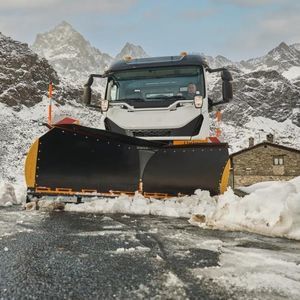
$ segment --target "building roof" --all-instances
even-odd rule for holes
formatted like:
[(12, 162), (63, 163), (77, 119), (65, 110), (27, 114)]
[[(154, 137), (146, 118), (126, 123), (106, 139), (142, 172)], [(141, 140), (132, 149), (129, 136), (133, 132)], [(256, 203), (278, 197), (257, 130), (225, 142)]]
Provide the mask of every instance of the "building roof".
[(208, 69), (208, 65), (206, 61), (202, 56), (198, 55), (183, 55), (181, 56), (174, 56), (154, 57), (134, 59), (127, 59), (120, 60), (114, 63), (105, 71), (105, 75), (119, 71), (135, 69), (140, 69), (147, 68), (175, 66), (194, 66), (201, 65)]
[(300, 154), (300, 150), (298, 149), (293, 148), (281, 145), (278, 144), (265, 141), (261, 143), (259, 143), (251, 147), (246, 148), (239, 151), (231, 154), (230, 157), (233, 157), (242, 153), (253, 150), (253, 149), (258, 148), (262, 146), (269, 146), (285, 150), (298, 153)]

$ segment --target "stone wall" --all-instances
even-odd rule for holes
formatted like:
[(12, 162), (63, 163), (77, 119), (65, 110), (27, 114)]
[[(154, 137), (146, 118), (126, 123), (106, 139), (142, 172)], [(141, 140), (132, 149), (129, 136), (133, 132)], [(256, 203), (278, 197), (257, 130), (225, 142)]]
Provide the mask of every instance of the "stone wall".
[[(234, 187), (251, 185), (252, 184), (263, 181), (284, 180), (289, 180), (297, 176), (300, 176), (300, 152), (277, 147), (267, 144), (263, 144), (259, 146), (244, 152), (242, 152), (232, 157), (233, 171), (233, 179)], [(273, 156), (283, 156), (284, 160), (284, 165), (273, 165)]]

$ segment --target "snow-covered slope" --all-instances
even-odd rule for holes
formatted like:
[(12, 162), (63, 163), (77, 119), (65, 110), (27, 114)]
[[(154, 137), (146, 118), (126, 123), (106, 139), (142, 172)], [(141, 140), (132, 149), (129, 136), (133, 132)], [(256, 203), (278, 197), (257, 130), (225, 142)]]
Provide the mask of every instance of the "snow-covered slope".
[[(254, 117), (264, 117), (281, 122), (285, 121), (287, 119), (291, 120), (295, 125), (300, 126), (300, 88), (296, 85), (274, 70), (264, 70), (245, 73), (237, 69), (231, 69), (234, 79), (233, 85), (234, 93), (234, 101), (224, 107), (224, 120), (229, 123), (242, 126)], [(212, 82), (210, 96), (213, 99), (221, 99), (221, 80), (219, 79), (216, 83)]]
[(283, 122), (279, 122), (263, 117), (253, 117), (250, 121), (241, 126), (236, 125), (234, 122), (222, 122), (221, 127), (222, 133), (224, 140), (229, 142), (230, 149), (230, 153), (236, 152), (249, 146), (249, 138), (253, 136), (255, 144), (262, 142), (266, 140), (266, 135), (270, 133), (274, 134), (274, 142), (285, 146), (300, 149), (300, 128), (291, 122), (291, 120), (286, 120)]
[(290, 46), (299, 51), (300, 51), (300, 43), (295, 43), (291, 45)]
[[(47, 122), (47, 112), (49, 101), (45, 96), (42, 101), (30, 108), (23, 106), (17, 111), (12, 107), (7, 106), (6, 104), (0, 103), (0, 146), (0, 181), (11, 182), (13, 183), (23, 181), (24, 165), (26, 154), (34, 140), (49, 130), (46, 127), (40, 124)], [(57, 103), (53, 106), (54, 122), (59, 120), (67, 116), (69, 116), (80, 120), (80, 124), (97, 128), (99, 123), (99, 112), (91, 110), (74, 101), (70, 101), (64, 105), (60, 105)]]

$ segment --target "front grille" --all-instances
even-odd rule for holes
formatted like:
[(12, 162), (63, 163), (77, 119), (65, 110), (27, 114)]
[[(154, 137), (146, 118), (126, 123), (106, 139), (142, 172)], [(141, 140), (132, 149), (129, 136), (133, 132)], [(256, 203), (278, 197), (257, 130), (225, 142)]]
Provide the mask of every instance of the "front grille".
[(171, 130), (157, 129), (147, 129), (145, 130), (134, 130), (129, 132), (131, 132), (133, 136), (138, 137), (158, 137), (167, 136), (171, 136)]
[(163, 129), (135, 129), (131, 130), (125, 129), (120, 127), (108, 118), (105, 119), (105, 126), (106, 130), (117, 133), (130, 136), (137, 137), (161, 137), (184, 136), (194, 136), (198, 134), (201, 128), (204, 116), (200, 115), (194, 119), (184, 126), (179, 128)]

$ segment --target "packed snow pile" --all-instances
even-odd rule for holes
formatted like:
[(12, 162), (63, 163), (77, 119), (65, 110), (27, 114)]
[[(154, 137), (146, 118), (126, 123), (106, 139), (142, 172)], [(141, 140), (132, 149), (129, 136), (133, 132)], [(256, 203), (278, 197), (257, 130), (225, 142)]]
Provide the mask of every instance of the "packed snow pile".
[(66, 205), (65, 210), (70, 211), (96, 213), (114, 213), (135, 214), (154, 215), (174, 217), (190, 218), (190, 223), (206, 228), (226, 230), (235, 230), (248, 231), (266, 235), (275, 236), (286, 237), (294, 239), (300, 239), (300, 176), (287, 182), (267, 182), (256, 184), (250, 187), (244, 188), (244, 191), (250, 193), (244, 197), (237, 197), (230, 188), (224, 195), (211, 197), (207, 191), (197, 190), (194, 195), (163, 200), (151, 199), (147, 199), (137, 193), (134, 197), (123, 196), (113, 199), (109, 198), (101, 199), (96, 198), (79, 205), (71, 204)]
[(3, 182), (0, 182), (0, 206), (10, 206), (14, 204), (18, 204), (18, 203), (14, 188), (11, 184)]
[(232, 190), (228, 190), (224, 195), (220, 195), (213, 210), (208, 211), (203, 207), (199, 207), (198, 213), (193, 215), (190, 220), (192, 224), (207, 228), (227, 230), (235, 230), (248, 231), (273, 236), (286, 237), (296, 239), (300, 239), (300, 176), (287, 182), (269, 182), (259, 183), (243, 189), (246, 192), (250, 193), (244, 197), (239, 197), (234, 194)]
[(123, 195), (117, 198), (108, 198), (100, 199), (95, 197), (88, 201), (79, 205), (75, 204), (66, 204), (65, 210), (70, 211), (96, 213), (116, 213), (127, 214), (150, 215), (165, 216), (181, 218), (190, 218), (196, 207), (201, 206), (209, 207), (213, 198), (211, 198), (208, 191), (196, 190), (195, 195), (161, 200), (150, 198), (146, 198), (136, 192), (135, 197), (130, 197), (126, 195)]

